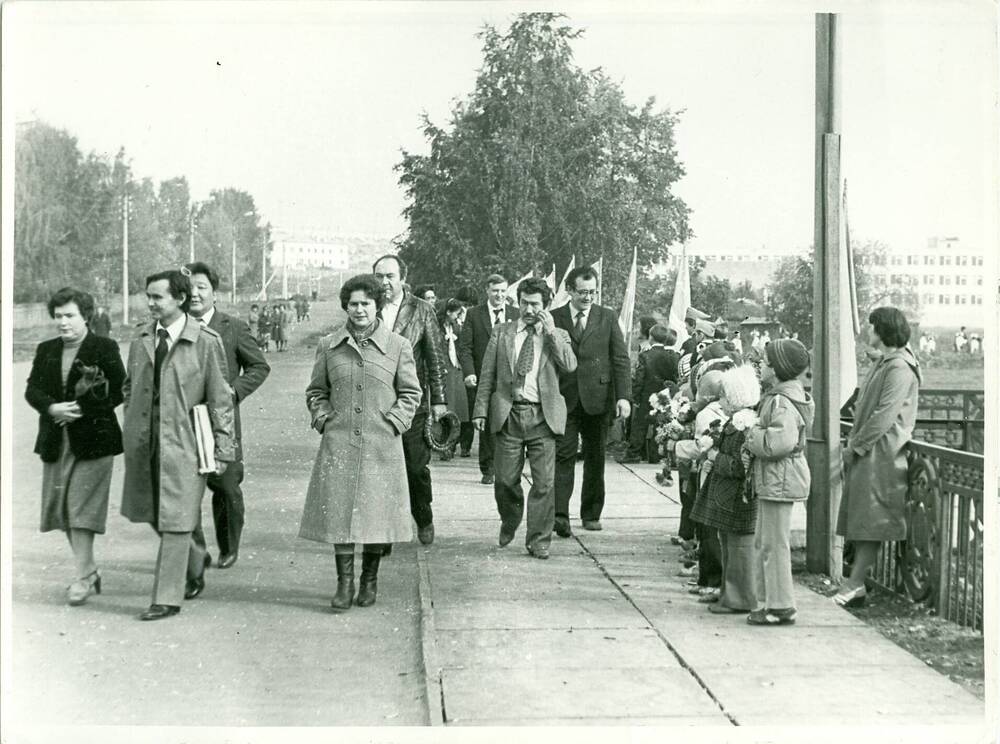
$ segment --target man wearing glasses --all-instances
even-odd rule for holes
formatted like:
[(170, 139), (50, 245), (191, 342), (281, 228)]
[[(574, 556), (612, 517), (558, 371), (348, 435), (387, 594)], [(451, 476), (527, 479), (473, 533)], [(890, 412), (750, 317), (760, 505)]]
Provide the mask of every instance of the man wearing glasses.
[(597, 276), (591, 267), (580, 267), (571, 271), (564, 282), (571, 297), (570, 303), (551, 312), (555, 325), (569, 333), (578, 363), (576, 371), (561, 374), (560, 387), (567, 406), (567, 420), (564, 434), (557, 441), (555, 480), (555, 533), (562, 537), (570, 537), (569, 504), (574, 487), (578, 440), (582, 440), (583, 466), (580, 513), (583, 529), (602, 530), (600, 521), (605, 499), (604, 471), (607, 431), (612, 416), (627, 418), (630, 414), (630, 361), (616, 313), (611, 309), (595, 304), (598, 293)]

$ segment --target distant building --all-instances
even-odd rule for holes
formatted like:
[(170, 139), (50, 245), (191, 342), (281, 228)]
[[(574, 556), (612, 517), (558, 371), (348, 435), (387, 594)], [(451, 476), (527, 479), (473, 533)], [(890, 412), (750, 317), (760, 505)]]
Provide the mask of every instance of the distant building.
[(272, 256), (272, 266), (291, 270), (323, 268), (338, 271), (347, 271), (350, 264), (350, 250), (347, 245), (332, 240), (287, 238), (275, 241)]

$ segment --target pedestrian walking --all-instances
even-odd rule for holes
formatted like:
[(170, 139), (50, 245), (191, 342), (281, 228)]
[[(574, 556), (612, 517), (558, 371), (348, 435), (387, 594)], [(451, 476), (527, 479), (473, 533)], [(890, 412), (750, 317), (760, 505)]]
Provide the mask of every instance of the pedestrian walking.
[(916, 422), (921, 375), (919, 363), (909, 347), (910, 327), (905, 315), (895, 307), (879, 307), (869, 315), (870, 341), (875, 348), (883, 352), (881, 358), (870, 370), (861, 388), (855, 408), (854, 424), (844, 449), (845, 487), (838, 517), (837, 533), (854, 544), (854, 559), (851, 571), (833, 600), (842, 606), (863, 605), (866, 596), (865, 579), (868, 571), (875, 563), (881, 542), (906, 540), (907, 531), (905, 512), (908, 467), (906, 449)]
[(782, 625), (794, 623), (797, 614), (791, 567), (791, 515), (793, 504), (809, 498), (810, 473), (806, 458), (806, 438), (812, 428), (815, 407), (811, 397), (804, 391), (804, 378), (809, 365), (809, 354), (803, 344), (795, 339), (779, 339), (768, 344), (761, 365), (761, 382), (766, 391), (759, 406), (759, 420), (748, 432), (745, 445), (753, 457), (752, 484), (758, 503), (755, 543), (756, 607), (746, 618), (751, 625)]
[[(441, 329), (447, 352), (446, 395), (449, 410), (455, 413), (461, 423), (459, 438), (457, 443), (462, 457), (469, 457), (475, 430), (471, 420), (471, 410), (464, 382), (464, 377), (457, 351), (457, 345), (462, 329), (461, 319), (465, 309), (463, 303), (452, 297), (446, 304), (441, 324)], [(450, 460), (454, 455), (455, 448), (453, 445), (450, 450), (441, 454), (441, 460)]]
[(495, 437), (495, 469), (494, 494), (501, 523), (498, 543), (503, 548), (512, 541), (524, 515), (525, 501), (521, 483), (526, 452), (532, 475), (532, 482), (528, 497), (525, 545), (529, 554), (538, 559), (548, 559), (555, 514), (554, 490), (556, 439), (565, 429), (566, 405), (560, 390), (560, 373), (572, 373), (577, 365), (569, 334), (556, 326), (547, 308), (553, 294), (543, 278), (529, 277), (518, 284), (519, 319), (495, 326), (484, 355), (473, 417), (477, 430), (490, 426)]
[[(234, 459), (221, 475), (208, 474), (207, 484), (212, 493), (212, 511), (217, 545), (219, 550), (218, 565), (219, 569), (228, 569), (238, 560), (240, 543), (245, 521), (245, 505), (241, 486), (244, 476), (240, 403), (260, 386), (269, 375), (270, 368), (252, 336), (249, 326), (238, 319), (216, 309), (215, 304), (220, 277), (212, 268), (202, 262), (187, 264), (192, 290), (189, 312), (191, 316), (217, 333), (222, 341), (227, 363), (226, 379), (233, 392), (234, 418)], [(193, 537), (203, 549), (206, 545), (200, 521)]]
[(146, 278), (146, 295), (152, 322), (141, 327), (131, 344), (124, 387), (124, 439), (125, 473), (121, 513), (132, 522), (149, 523), (161, 537), (154, 577), (152, 604), (139, 618), (150, 622), (179, 614), (182, 600), (197, 598), (204, 591), (205, 550), (192, 539), (199, 522), (206, 478), (199, 468), (199, 444), (192, 421), (193, 407), (205, 403), (214, 439), (215, 474), (222, 475), (234, 457), (232, 392), (226, 380), (225, 352), (219, 334), (188, 315), (192, 293), (188, 269), (162, 271)]
[[(353, 277), (341, 286), (340, 299), (348, 322), (320, 340), (306, 398), (314, 429), (322, 435), (307, 492), (299, 536), (305, 539), (334, 544), (338, 586), (330, 605), (336, 611), (346, 610), (353, 604), (366, 607), (376, 602), (379, 565), (388, 544), (412, 540), (412, 527), (407, 498), (407, 474), (402, 435), (409, 430), (421, 400), (421, 388), (410, 342), (392, 331), (377, 317), (385, 302), (380, 283), (371, 274)], [(362, 567), (358, 595), (354, 596), (355, 543), (362, 543)]]
[(260, 314), (258, 304), (252, 304), (248, 316), (248, 327), (251, 335), (255, 342), (259, 344), (259, 328)]
[(433, 491), (430, 469), (430, 450), (423, 434), (429, 410), (433, 421), (437, 421), (447, 413), (447, 400), (445, 386), (446, 354), (434, 310), (431, 305), (404, 290), (403, 283), (406, 277), (406, 263), (396, 255), (387, 255), (377, 259), (373, 266), (373, 273), (382, 285), (385, 302), (380, 311), (387, 330), (403, 336), (410, 342), (421, 388), (425, 391), (419, 409), (415, 412), (412, 426), (403, 434), (403, 446), (406, 465), (411, 512), (418, 527), (418, 540), (425, 545), (432, 544), (435, 536), (432, 505)]
[(571, 298), (569, 303), (553, 311), (554, 323), (570, 334), (578, 364), (577, 370), (561, 374), (561, 384), (568, 411), (566, 429), (557, 442), (556, 476), (556, 533), (562, 537), (570, 537), (569, 504), (574, 487), (578, 442), (582, 440), (583, 462), (580, 511), (583, 529), (602, 530), (601, 517), (605, 499), (604, 469), (608, 427), (611, 416), (626, 420), (630, 414), (631, 385), (629, 357), (616, 312), (595, 303), (598, 291), (596, 274), (591, 267), (577, 267), (567, 275), (565, 285)]
[[(519, 313), (518, 309), (510, 306), (505, 302), (509, 282), (500, 274), (493, 274), (487, 277), (485, 284), (487, 301), (468, 310), (458, 345), (458, 354), (464, 376), (470, 408), (474, 407), (483, 357), (494, 327), (498, 324), (517, 320)], [(488, 426), (479, 432), (478, 458), (482, 484), (493, 484), (495, 479), (494, 458), (494, 436)]]
[(88, 324), (88, 330), (97, 336), (106, 337), (110, 336), (112, 325), (111, 320), (106, 307), (99, 305), (95, 314)]
[(125, 373), (117, 342), (89, 332), (88, 323), (93, 318), (94, 302), (90, 294), (66, 286), (53, 294), (47, 304), (49, 314), (55, 321), (58, 337), (39, 343), (35, 353), (25, 392), (26, 401), (39, 412), (39, 427), (34, 449), (43, 462), (42, 498), (40, 531), (62, 530), (66, 535), (74, 557), (75, 578), (67, 588), (67, 600), (70, 605), (82, 605), (92, 595), (101, 593), (101, 578), (94, 554), (95, 535), (105, 533), (114, 456), (122, 452), (122, 436), (114, 409), (123, 402), (122, 389)]

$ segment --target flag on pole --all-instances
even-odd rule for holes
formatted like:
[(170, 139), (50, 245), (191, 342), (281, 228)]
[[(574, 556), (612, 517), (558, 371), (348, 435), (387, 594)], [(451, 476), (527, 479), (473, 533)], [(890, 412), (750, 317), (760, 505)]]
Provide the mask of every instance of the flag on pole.
[(562, 280), (557, 287), (551, 304), (549, 309), (555, 309), (564, 305), (570, 301), (570, 296), (565, 287), (566, 278), (575, 266), (575, 256), (573, 256), (570, 261), (564, 274)]
[(856, 338), (860, 331), (853, 261), (853, 253), (850, 240), (847, 204), (847, 182), (844, 178), (842, 200), (840, 234), (840, 279), (839, 283), (841, 316), (839, 324), (839, 342), (841, 366), (840, 373), (840, 406), (845, 405), (858, 386), (856, 350)]
[(623, 301), (622, 308), (619, 315), (619, 324), (625, 339), (627, 349), (630, 348), (635, 303), (636, 299), (637, 269), (637, 248), (633, 249), (633, 258), (628, 278)]
[(509, 286), (506, 292), (506, 296), (512, 298), (516, 303), (517, 299), (517, 288), (522, 281), (533, 276), (533, 271), (530, 271), (523, 276)]
[(668, 321), (668, 327), (674, 330), (677, 335), (676, 348), (680, 347), (688, 338), (685, 321), (685, 316), (687, 309), (691, 304), (691, 295), (689, 271), (686, 253), (686, 246), (682, 246), (681, 255), (677, 265), (676, 279)]
[(547, 275), (545, 279), (546, 283), (554, 295), (556, 291), (556, 267), (554, 263), (553, 263), (551, 272)]

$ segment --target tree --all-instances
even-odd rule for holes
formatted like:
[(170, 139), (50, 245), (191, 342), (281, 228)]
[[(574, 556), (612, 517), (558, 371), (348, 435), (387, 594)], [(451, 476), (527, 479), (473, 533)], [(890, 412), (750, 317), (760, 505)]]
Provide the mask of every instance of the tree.
[(479, 285), (485, 275), (495, 271), (512, 278), (532, 269), (546, 275), (554, 262), (561, 273), (574, 257), (578, 266), (604, 259), (603, 294), (607, 305), (621, 301), (634, 247), (641, 267), (666, 257), (669, 245), (689, 237), (688, 208), (670, 189), (684, 174), (673, 139), (677, 115), (667, 110), (658, 111), (652, 98), (639, 108), (627, 103), (621, 89), (599, 70), (584, 72), (573, 61), (571, 43), (583, 33), (563, 24), (560, 13), (528, 13), (517, 16), (506, 35), (489, 26), (482, 31), (483, 63), (472, 94), (453, 108), (448, 129), (436, 126), (425, 116), (422, 123), (430, 154), (420, 155), (404, 151), (397, 170), (409, 201), (404, 211), (410, 227), (399, 245), (400, 255), (411, 265), (411, 282), (448, 277), (445, 288), (449, 292), (464, 284)]
[(813, 302), (814, 284), (813, 261), (799, 256), (792, 256), (781, 259), (769, 286), (768, 300), (767, 304), (770, 316), (791, 333), (797, 332), (801, 340), (808, 346), (812, 346), (813, 322)]
[(237, 287), (241, 293), (256, 292), (260, 286), (261, 252), (269, 240), (269, 226), (259, 226), (253, 196), (247, 192), (232, 188), (211, 191), (208, 200), (199, 204), (196, 216), (197, 228), (195, 246), (196, 259), (209, 264), (219, 275), (227, 291), (233, 287), (232, 252), (234, 241), (236, 245), (236, 265)]
[[(715, 317), (726, 317), (728, 305), (734, 296), (729, 280), (703, 273), (706, 263), (701, 257), (690, 257), (689, 262), (689, 277), (693, 306)], [(676, 269), (670, 269), (665, 277), (659, 278), (640, 275), (637, 282), (637, 293), (635, 317), (649, 315), (667, 317), (671, 308), (676, 280)]]

